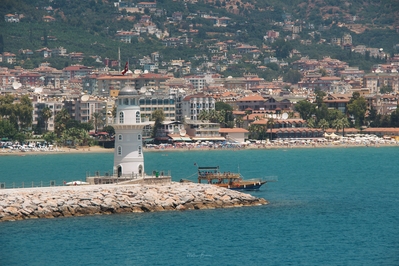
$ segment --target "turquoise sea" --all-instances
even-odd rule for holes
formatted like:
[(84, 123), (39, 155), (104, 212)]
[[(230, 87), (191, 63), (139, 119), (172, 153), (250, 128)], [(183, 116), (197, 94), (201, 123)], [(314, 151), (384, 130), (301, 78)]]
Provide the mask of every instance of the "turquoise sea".
[[(182, 178), (195, 180), (196, 166), (220, 166), (222, 171), (240, 171), (246, 178), (272, 176), (278, 176), (278, 181), (268, 184), (252, 194), (269, 200), (271, 204), (264, 206), (239, 208), (174, 212), (142, 213), (32, 220), (0, 223), (0, 265), (399, 265), (399, 147), (358, 147), (354, 148), (325, 148), (303, 149), (195, 151), (183, 152), (149, 152), (145, 154), (146, 171), (170, 169), (175, 182)], [(113, 153), (100, 154), (62, 154), (14, 156), (0, 156), (0, 182), (13, 183), (26, 183), (55, 180), (58, 185), (64, 180), (85, 179), (86, 172), (112, 170)]]

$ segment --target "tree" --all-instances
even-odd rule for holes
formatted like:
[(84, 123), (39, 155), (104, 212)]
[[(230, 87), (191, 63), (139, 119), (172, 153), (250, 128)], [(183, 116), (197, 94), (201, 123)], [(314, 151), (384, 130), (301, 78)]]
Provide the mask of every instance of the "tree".
[(251, 138), (255, 138), (261, 140), (263, 139), (266, 131), (266, 126), (264, 125), (255, 124), (251, 124), (248, 129), (248, 130), (250, 133)]
[(48, 30), (44, 29), (43, 34), (43, 46), (45, 46), (45, 48), (48, 44), (48, 40), (47, 31)]
[(295, 105), (295, 109), (300, 115), (303, 120), (308, 120), (315, 112), (315, 106), (311, 103), (309, 101), (303, 100), (301, 101), (300, 101)]
[(57, 135), (53, 132), (48, 132), (44, 134), (43, 137), (44, 140), (49, 143), (54, 143), (56, 141), (57, 137)]
[(68, 111), (64, 108), (62, 108), (60, 112), (56, 114), (55, 119), (55, 134), (56, 132), (57, 136), (61, 136), (61, 135), (65, 129), (66, 131), (68, 121), (71, 120)]
[(243, 125), (243, 117), (241, 116), (237, 116), (235, 120), (236, 127), (241, 128)]
[(53, 113), (50, 108), (46, 106), (46, 107), (43, 108), (41, 112), (41, 117), (45, 125), (45, 132), (47, 132), (48, 128), (48, 120), (52, 117)]
[(293, 83), (291, 84), (296, 84), (301, 80), (302, 76), (302, 75), (299, 71), (290, 69), (283, 75), (283, 81), (286, 82)]
[(310, 117), (306, 122), (307, 122), (307, 127), (312, 128), (314, 128), (316, 124), (315, 118), (314, 117)]
[(320, 90), (321, 89), (317, 89), (315, 90), (316, 98), (316, 106), (320, 109), (324, 102), (324, 96), (325, 98), (326, 94), (325, 92)]
[(210, 115), (209, 111), (205, 110), (201, 110), (201, 111), (198, 116), (198, 119), (202, 121), (203, 122), (209, 120)]
[(215, 110), (218, 111), (224, 110), (227, 111), (231, 111), (233, 110), (232, 106), (226, 103), (219, 101), (221, 102), (216, 102), (215, 105)]
[(162, 109), (158, 109), (154, 111), (153, 110), (151, 117), (152, 115), (152, 120), (155, 121), (152, 132), (152, 137), (155, 138), (157, 134), (158, 129), (162, 127), (162, 122), (164, 121), (165, 117), (164, 113)]
[(8, 95), (2, 96), (0, 96), (0, 118), (2, 118), (7, 120), (16, 128), (14, 129), (18, 129), (18, 124), (15, 113), (16, 111), (16, 105), (14, 105), (14, 96), (13, 96), (9, 94)]
[(391, 126), (394, 127), (399, 127), (399, 107), (398, 105), (395, 111), (391, 113), (390, 118)]
[(277, 40), (272, 44), (272, 48), (275, 49), (275, 53), (277, 58), (284, 58), (288, 57), (292, 49), (293, 48), (291, 43), (289, 42), (287, 42), (283, 39), (281, 38)]
[(329, 122), (325, 119), (321, 119), (318, 123), (318, 127), (321, 128), (324, 132), (325, 130), (325, 129), (329, 128)]
[(107, 125), (109, 126), (105, 126), (103, 129), (103, 131), (108, 133), (110, 137), (111, 136), (115, 134), (115, 130), (114, 127)]
[(18, 129), (27, 129), (31, 127), (33, 118), (33, 106), (31, 101), (28, 95), (23, 95), (25, 96), (22, 96), (19, 103), (15, 105), (15, 115), (17, 119), (18, 123)]
[(3, 54), (4, 50), (4, 43), (3, 36), (4, 35), (0, 34), (0, 54)]
[(98, 113), (96, 112), (92, 114), (92, 120), (96, 134), (98, 132), (98, 128), (103, 126), (104, 125), (103, 120), (103, 115), (102, 113)]
[(18, 133), (16, 128), (14, 126), (9, 120), (1, 119), (0, 120), (0, 138), (3, 138), (14, 139), (14, 136)]
[(365, 114), (367, 110), (367, 103), (364, 97), (356, 97), (353, 101), (349, 103), (347, 107), (348, 111), (349, 114), (352, 115), (355, 120), (355, 127), (360, 128), (364, 123), (365, 118)]
[(388, 85), (383, 85), (380, 89), (380, 93), (382, 94), (391, 93), (393, 91), (392, 86)]
[(276, 121), (272, 118), (269, 118), (267, 122), (267, 128), (270, 128), (270, 142), (272, 139), (272, 132), (275, 122)]
[(342, 132), (343, 137), (344, 135), (344, 131), (345, 127), (348, 127), (349, 126), (349, 122), (347, 118), (346, 117), (342, 117), (342, 118), (334, 120), (332, 124), (332, 127), (336, 129), (337, 133), (341, 127), (343, 131)]
[(336, 109), (328, 109), (328, 115), (326, 119), (330, 124), (335, 120), (344, 117), (344, 115), (340, 110)]

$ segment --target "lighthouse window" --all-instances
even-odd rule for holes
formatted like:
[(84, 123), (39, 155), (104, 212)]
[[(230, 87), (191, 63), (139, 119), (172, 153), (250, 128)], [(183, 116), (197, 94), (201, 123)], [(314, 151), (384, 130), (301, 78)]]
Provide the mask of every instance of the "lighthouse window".
[(129, 105), (129, 99), (125, 98), (127, 99), (124, 99), (124, 105)]
[(138, 148), (138, 154), (141, 155), (142, 153), (142, 148), (140, 145)]
[(140, 123), (141, 119), (140, 118), (140, 113), (138, 110), (136, 113), (136, 123)]
[(118, 156), (121, 156), (122, 154), (122, 147), (120, 146), (118, 146), (117, 153)]
[(135, 99), (131, 99), (131, 105), (136, 105), (136, 99), (134, 98)]
[(141, 140), (141, 134), (138, 134), (138, 140)]
[(121, 141), (122, 141), (123, 137), (122, 139), (122, 134), (119, 134), (118, 136), (118, 140)]
[(121, 112), (119, 114), (119, 122), (120, 124), (124, 124), (124, 114), (125, 113)]

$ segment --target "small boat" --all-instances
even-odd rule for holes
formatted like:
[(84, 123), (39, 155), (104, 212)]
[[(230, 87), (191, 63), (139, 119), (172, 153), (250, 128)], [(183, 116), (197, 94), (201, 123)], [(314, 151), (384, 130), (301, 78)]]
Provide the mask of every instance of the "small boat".
[(214, 167), (198, 167), (198, 183), (204, 183), (213, 184), (217, 186), (226, 188), (234, 190), (257, 190), (264, 184), (268, 182), (268, 181), (260, 179), (248, 179), (244, 180), (240, 173), (236, 173), (226, 172), (221, 173), (218, 166)]
[(70, 186), (76, 186), (85, 185), (89, 185), (89, 184), (88, 182), (80, 181), (73, 181), (65, 183), (64, 182), (65, 185)]

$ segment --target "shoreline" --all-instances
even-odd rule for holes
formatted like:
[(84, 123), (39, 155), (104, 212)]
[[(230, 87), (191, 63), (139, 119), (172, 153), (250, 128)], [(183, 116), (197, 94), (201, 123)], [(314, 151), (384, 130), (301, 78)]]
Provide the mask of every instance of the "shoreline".
[[(143, 148), (143, 152), (176, 152), (199, 151), (216, 151), (229, 150), (233, 151), (244, 150), (264, 150), (287, 149), (307, 149), (330, 148), (368, 148), (399, 147), (399, 144), (375, 144), (371, 145), (359, 144), (338, 144), (328, 143), (330, 144), (306, 145), (256, 145), (243, 147), (229, 148), (212, 148), (208, 147), (192, 148), (184, 147), (174, 148), (176, 147), (159, 149), (153, 148)], [(93, 146), (91, 147), (79, 147), (78, 149), (62, 148), (57, 149), (59, 150), (47, 151), (28, 151), (24, 152), (20, 151), (16, 151), (0, 150), (0, 156), (26, 156), (39, 155), (62, 154), (75, 154), (114, 153), (114, 148), (104, 148), (100, 146)]]

